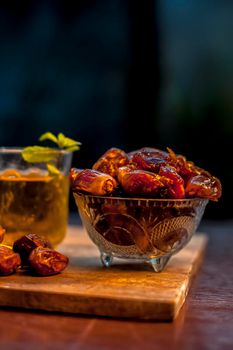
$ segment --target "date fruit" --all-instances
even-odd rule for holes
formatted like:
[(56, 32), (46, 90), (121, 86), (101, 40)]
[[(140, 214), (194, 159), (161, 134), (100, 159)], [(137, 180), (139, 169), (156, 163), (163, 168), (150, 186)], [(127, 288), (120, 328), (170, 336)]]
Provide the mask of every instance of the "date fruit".
[(85, 169), (78, 174), (72, 184), (72, 187), (74, 191), (80, 191), (85, 193), (89, 193), (95, 195), (108, 195), (112, 193), (115, 189), (117, 185), (116, 181), (113, 177), (109, 175), (96, 170), (89, 169)]
[(6, 276), (16, 272), (17, 269), (21, 264), (20, 254), (16, 253), (11, 249), (5, 246), (0, 246), (0, 276)]
[(70, 177), (69, 175), (71, 185), (74, 184), (76, 179), (78, 175), (83, 169), (73, 168), (71, 168), (70, 173)]
[(221, 196), (222, 192), (221, 183), (218, 179), (205, 170), (197, 166), (191, 161), (187, 160), (183, 155), (177, 155), (173, 150), (168, 147), (166, 152), (159, 149), (149, 147), (145, 147), (127, 154), (122, 150), (115, 148), (111, 148), (100, 157), (91, 169), (86, 169), (80, 172), (76, 168), (72, 169), (70, 175), (71, 185), (74, 192), (88, 193), (93, 195), (106, 196), (124, 197), (128, 195), (135, 196), (168, 199), (205, 198), (216, 202)]
[(157, 149), (149, 148), (145, 147), (140, 150), (136, 151), (132, 156), (132, 163), (135, 164), (138, 169), (145, 170), (157, 173), (162, 165), (165, 166), (169, 157), (168, 153)]
[(68, 264), (69, 260), (66, 256), (54, 250), (47, 248), (39, 247), (35, 249), (31, 252), (31, 253), (28, 260), (30, 266), (35, 273), (40, 276), (48, 276), (57, 274), (64, 270)]
[(167, 187), (167, 191), (169, 198), (180, 199), (186, 198), (185, 197), (184, 181), (182, 178), (177, 172), (176, 169), (170, 166), (161, 166), (159, 172), (159, 174), (165, 178), (169, 179), (171, 180), (171, 184)]
[(163, 186), (164, 188), (164, 184), (161, 180), (161, 176), (142, 170), (133, 170), (128, 172), (123, 175), (121, 174), (119, 178), (120, 178), (120, 183), (123, 189), (127, 194), (134, 195), (142, 195), (140, 194), (149, 195), (155, 195)]
[(128, 155), (122, 150), (117, 148), (111, 148), (102, 156), (101, 156), (93, 166), (92, 169), (100, 171), (100, 172), (108, 174), (112, 176), (112, 177), (116, 177), (117, 173), (117, 169), (120, 167), (127, 165), (129, 161)]
[(221, 184), (219, 180), (215, 177), (210, 177), (203, 175), (197, 175), (190, 179), (187, 184), (186, 189), (186, 196), (189, 197), (198, 197), (205, 198), (209, 199), (216, 202), (221, 195)]
[(35, 234), (30, 233), (24, 236), (23, 236), (14, 242), (13, 247), (14, 252), (19, 253), (23, 264), (27, 266), (28, 260), (28, 258), (30, 254), (35, 248), (40, 247), (48, 248), (52, 248), (52, 247), (51, 243), (47, 240), (36, 234)]

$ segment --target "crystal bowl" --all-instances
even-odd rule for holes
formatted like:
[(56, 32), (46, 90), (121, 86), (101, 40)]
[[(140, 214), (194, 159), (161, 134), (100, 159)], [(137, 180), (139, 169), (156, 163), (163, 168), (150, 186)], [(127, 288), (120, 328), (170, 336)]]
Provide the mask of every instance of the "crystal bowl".
[(207, 204), (208, 200), (199, 198), (185, 199), (156, 199), (140, 198), (106, 197), (81, 194), (74, 193), (75, 200), (83, 224), (87, 231), (90, 238), (96, 245), (99, 249), (102, 263), (106, 266), (110, 266), (114, 257), (125, 259), (137, 259), (141, 261), (150, 263), (156, 272), (162, 271), (171, 256), (176, 253), (187, 244), (196, 230), (200, 222)]

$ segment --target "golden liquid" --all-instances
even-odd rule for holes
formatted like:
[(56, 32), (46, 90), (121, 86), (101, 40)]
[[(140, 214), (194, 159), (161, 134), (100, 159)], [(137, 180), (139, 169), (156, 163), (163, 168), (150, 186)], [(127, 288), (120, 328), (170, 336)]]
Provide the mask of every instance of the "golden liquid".
[(39, 171), (23, 172), (13, 169), (8, 169), (0, 174), (0, 225), (7, 230), (3, 243), (11, 246), (15, 240), (28, 233), (34, 233), (46, 237), (54, 246), (62, 241), (65, 235), (67, 227), (68, 211), (68, 200), (69, 182), (68, 177), (63, 175), (55, 176), (48, 176)]

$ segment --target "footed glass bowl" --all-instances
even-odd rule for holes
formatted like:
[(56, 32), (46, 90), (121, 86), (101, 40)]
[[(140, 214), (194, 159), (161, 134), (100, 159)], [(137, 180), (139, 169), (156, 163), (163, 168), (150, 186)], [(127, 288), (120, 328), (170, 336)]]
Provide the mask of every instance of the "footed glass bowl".
[(143, 262), (147, 262), (151, 264), (156, 272), (162, 271), (171, 256), (176, 253), (188, 243), (198, 226), (205, 210), (208, 200), (199, 198), (178, 200), (166, 199), (152, 199), (113, 197), (106, 197), (78, 194), (74, 193), (74, 197), (79, 211), (82, 222), (88, 233), (92, 241), (96, 244), (99, 249), (102, 263), (106, 266), (110, 266), (114, 257), (126, 259), (137, 259)]

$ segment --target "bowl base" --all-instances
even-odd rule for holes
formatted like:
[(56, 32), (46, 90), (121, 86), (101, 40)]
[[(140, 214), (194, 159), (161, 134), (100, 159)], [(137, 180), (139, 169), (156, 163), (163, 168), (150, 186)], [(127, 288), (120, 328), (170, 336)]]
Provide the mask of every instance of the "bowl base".
[(148, 262), (151, 264), (155, 272), (159, 272), (163, 271), (164, 268), (168, 262), (170, 258), (170, 257), (165, 256), (163, 257), (150, 259)]
[(101, 261), (103, 265), (103, 266), (108, 267), (110, 267), (113, 261), (113, 256), (110, 254), (103, 252), (100, 255)]
[[(153, 258), (146, 260), (143, 259), (142, 262), (145, 262), (151, 265), (155, 272), (160, 272), (164, 269), (170, 258), (170, 256), (162, 256), (164, 257), (154, 258)], [(114, 256), (112, 254), (104, 252), (100, 252), (100, 258), (103, 265), (103, 266), (108, 268), (109, 267), (112, 265)], [(116, 257), (119, 258), (121, 257)]]

